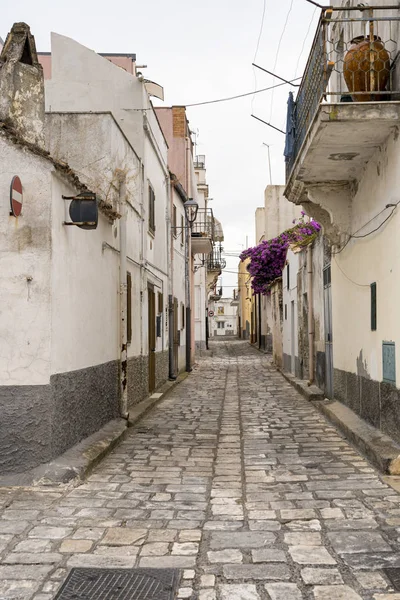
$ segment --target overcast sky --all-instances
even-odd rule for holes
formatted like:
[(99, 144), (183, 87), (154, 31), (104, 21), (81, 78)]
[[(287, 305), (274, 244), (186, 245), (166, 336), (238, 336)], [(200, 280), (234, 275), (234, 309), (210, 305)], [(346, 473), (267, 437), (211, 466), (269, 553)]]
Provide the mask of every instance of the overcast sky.
[[(262, 72), (251, 67), (261, 29), (264, 0), (136, 0), (115, 0), (111, 3), (100, 0), (3, 0), (0, 36), (4, 38), (15, 21), (24, 21), (30, 25), (39, 51), (50, 51), (50, 31), (63, 34), (98, 52), (136, 53), (138, 65), (148, 65), (143, 71), (145, 77), (163, 85), (165, 92), (165, 105), (195, 103), (244, 93), (273, 85), (277, 80)], [(283, 135), (251, 117), (251, 112), (285, 130), (287, 96), (291, 88), (286, 85), (275, 90), (236, 100), (187, 109), (192, 130), (199, 131), (197, 153), (206, 155), (207, 175), (215, 215), (224, 225), (226, 251), (239, 253), (245, 246), (247, 236), (250, 244), (254, 244), (254, 215), (256, 207), (263, 205), (263, 190), (269, 182), (268, 153), (262, 142), (270, 145), (273, 184), (284, 184)], [(265, 14), (256, 63), (289, 79), (301, 76), (320, 11), (304, 0), (265, 0)], [(224, 295), (231, 295), (233, 286), (237, 285), (237, 276), (227, 272), (223, 275)], [(229, 258), (227, 271), (236, 271), (239, 258)]]

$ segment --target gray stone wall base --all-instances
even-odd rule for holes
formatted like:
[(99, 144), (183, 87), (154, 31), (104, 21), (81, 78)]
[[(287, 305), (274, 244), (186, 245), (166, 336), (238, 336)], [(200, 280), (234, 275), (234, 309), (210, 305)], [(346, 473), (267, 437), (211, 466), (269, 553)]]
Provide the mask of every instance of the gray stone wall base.
[[(297, 379), (290, 374), (282, 372), (283, 376), (306, 398), (313, 401), (314, 406), (332, 422), (381, 472), (392, 475), (400, 475), (400, 444), (395, 441), (394, 436), (390, 436), (369, 424), (341, 401), (332, 401), (324, 399), (324, 393), (315, 386), (308, 387), (305, 381)], [(379, 392), (390, 396), (389, 404), (392, 408), (393, 413), (392, 427), (396, 429), (399, 425), (398, 416), (398, 390), (389, 384), (380, 384), (383, 388)], [(334, 391), (344, 397), (348, 390), (354, 389), (353, 378), (349, 378), (351, 384), (347, 389), (347, 372), (335, 370), (335, 384), (341, 385), (340, 389)], [(392, 432), (398, 435), (397, 430)]]
[(49, 385), (29, 386), (0, 386), (0, 404), (2, 412), (0, 422), (0, 474), (16, 473), (30, 469), (50, 460), (64, 452), (72, 446), (97, 431), (109, 421), (119, 416), (119, 402), (118, 361), (113, 361), (105, 364), (51, 376)]
[(363, 419), (370, 425), (386, 434), (398, 443), (400, 443), (400, 389), (390, 384), (373, 380), (363, 376), (337, 369), (334, 369), (334, 397), (341, 402)]
[(140, 355), (138, 356), (128, 357), (127, 364), (128, 405), (131, 406), (140, 402), (149, 396), (149, 375), (148, 356)]

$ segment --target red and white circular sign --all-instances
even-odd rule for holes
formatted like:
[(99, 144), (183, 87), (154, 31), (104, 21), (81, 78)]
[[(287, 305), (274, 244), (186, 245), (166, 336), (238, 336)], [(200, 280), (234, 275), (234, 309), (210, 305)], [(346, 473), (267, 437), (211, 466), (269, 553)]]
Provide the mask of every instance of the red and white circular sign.
[(11, 183), (10, 193), (10, 197), (11, 213), (13, 216), (17, 217), (21, 214), (22, 208), (23, 199), (22, 188), (22, 184), (20, 179), (18, 176), (14, 176)]
[(209, 310), (208, 315), (209, 317), (213, 317), (214, 316), (214, 312), (213, 310)]

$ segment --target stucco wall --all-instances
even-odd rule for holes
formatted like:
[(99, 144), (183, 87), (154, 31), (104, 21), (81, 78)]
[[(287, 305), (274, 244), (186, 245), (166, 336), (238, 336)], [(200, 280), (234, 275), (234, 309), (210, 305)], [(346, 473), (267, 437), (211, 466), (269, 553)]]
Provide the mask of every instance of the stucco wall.
[[(0, 385), (48, 385), (51, 371), (51, 321), (48, 317), (51, 313), (51, 217), (52, 213), (51, 198), (51, 166), (46, 160), (27, 152), (0, 136), (0, 206), (3, 217), (0, 221), (0, 328)], [(10, 187), (13, 175), (18, 175), (22, 181), (24, 199), (22, 213), (18, 218), (9, 215), (10, 209)]]

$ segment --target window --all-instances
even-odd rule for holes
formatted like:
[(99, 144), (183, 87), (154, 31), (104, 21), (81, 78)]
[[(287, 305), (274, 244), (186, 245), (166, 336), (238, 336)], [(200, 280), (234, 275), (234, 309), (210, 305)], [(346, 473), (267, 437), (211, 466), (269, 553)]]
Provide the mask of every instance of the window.
[(185, 327), (185, 306), (182, 302), (181, 304), (181, 329), (183, 330)]
[(155, 218), (155, 196), (154, 191), (151, 185), (149, 183), (148, 190), (149, 212), (149, 229), (151, 233), (154, 233), (156, 229)]
[(158, 313), (161, 314), (163, 313), (163, 294), (160, 292), (158, 292)]
[(287, 304), (285, 304), (285, 320), (287, 320)]
[(221, 321), (217, 322), (217, 328), (220, 329), (224, 329), (225, 327), (225, 323), (224, 321)]
[(131, 273), (127, 271), (127, 312), (126, 316), (127, 332), (127, 343), (130, 344), (132, 340), (132, 282)]
[(185, 216), (181, 215), (181, 245), (185, 244), (184, 243), (184, 239), (185, 225), (184, 217)]
[(173, 230), (173, 234), (176, 239), (177, 236), (177, 209), (175, 205), (173, 205), (172, 224)]
[(377, 291), (376, 286), (376, 282), (375, 282), (370, 285), (371, 295), (371, 329), (372, 331), (376, 331), (377, 327), (377, 297), (376, 293)]

